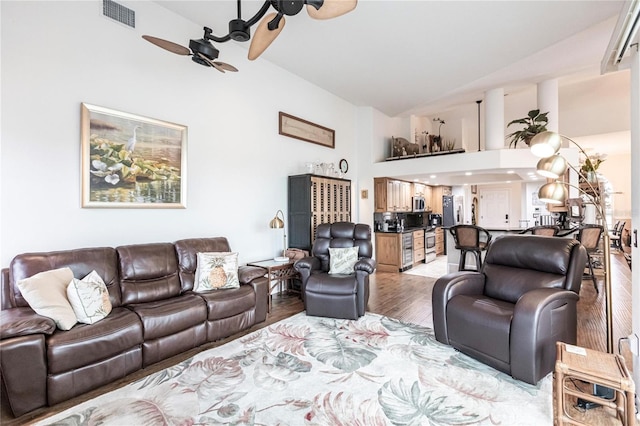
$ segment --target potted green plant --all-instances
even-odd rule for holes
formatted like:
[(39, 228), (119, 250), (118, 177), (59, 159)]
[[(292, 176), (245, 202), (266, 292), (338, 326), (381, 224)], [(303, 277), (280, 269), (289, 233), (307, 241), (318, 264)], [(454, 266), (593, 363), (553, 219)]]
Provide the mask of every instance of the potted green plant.
[(588, 181), (593, 182), (597, 181), (596, 175), (598, 169), (602, 162), (606, 160), (606, 155), (596, 154), (587, 157), (581, 167), (581, 172), (584, 178)]
[(547, 119), (548, 112), (540, 113), (540, 109), (535, 109), (528, 112), (527, 117), (514, 120), (508, 123), (507, 127), (516, 124), (524, 124), (525, 126), (523, 129), (509, 133), (506, 137), (511, 139), (509, 146), (515, 148), (517, 147), (518, 142), (523, 141), (528, 146), (532, 138), (537, 134), (547, 130), (546, 126), (548, 122), (548, 117)]

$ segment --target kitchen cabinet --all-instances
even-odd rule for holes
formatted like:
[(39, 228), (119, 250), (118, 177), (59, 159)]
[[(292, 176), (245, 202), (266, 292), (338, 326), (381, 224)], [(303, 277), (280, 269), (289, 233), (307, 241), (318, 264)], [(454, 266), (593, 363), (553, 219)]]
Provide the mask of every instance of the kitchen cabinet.
[(424, 189), (424, 193), (423, 195), (425, 199), (425, 211), (432, 211), (432, 204), (433, 206), (432, 199), (432, 187), (428, 185), (425, 185)]
[(418, 183), (413, 183), (413, 195), (416, 196), (420, 196), (424, 197), (425, 195), (425, 189), (426, 185)]
[(452, 195), (452, 188), (448, 186), (431, 186), (431, 209), (432, 213), (437, 214), (443, 214), (443, 202), (442, 197), (445, 195)]
[(382, 178), (374, 178), (374, 212), (387, 212), (388, 205), (387, 200), (387, 184), (386, 179)]
[(386, 178), (374, 178), (374, 198), (375, 212), (410, 212), (412, 209), (412, 183), (404, 181)]
[(432, 213), (437, 214), (443, 214), (442, 198), (443, 192), (441, 186), (434, 186), (436, 187), (431, 187), (432, 191), (431, 203)]
[(419, 263), (423, 263), (425, 256), (425, 235), (424, 230), (417, 230), (413, 232), (413, 248), (414, 252), (413, 261), (414, 265)]
[(310, 250), (315, 240), (315, 234), (316, 228), (319, 224), (346, 221), (351, 222), (351, 180), (332, 178), (309, 174), (289, 176), (288, 185), (288, 227), (289, 247)]
[(402, 234), (392, 233), (381, 233), (375, 233), (376, 253), (377, 270), (381, 272), (398, 272), (402, 267)]
[(435, 230), (436, 241), (435, 245), (436, 251), (436, 255), (441, 255), (445, 254), (445, 248), (444, 229), (441, 227), (437, 227)]

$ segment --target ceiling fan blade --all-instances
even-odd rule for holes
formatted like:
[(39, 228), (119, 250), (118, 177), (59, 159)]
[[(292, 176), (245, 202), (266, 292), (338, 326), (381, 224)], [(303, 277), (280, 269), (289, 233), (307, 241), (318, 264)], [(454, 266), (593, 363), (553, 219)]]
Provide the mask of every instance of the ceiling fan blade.
[(191, 51), (186, 47), (180, 45), (166, 40), (151, 36), (147, 35), (143, 35), (142, 38), (148, 41), (157, 46), (176, 54), (181, 55), (190, 55)]
[(223, 62), (215, 61), (214, 64), (218, 65), (218, 66), (226, 71), (234, 72), (238, 72), (238, 69), (235, 67), (229, 64)]
[(324, 0), (323, 5), (318, 9), (307, 3), (307, 11), (310, 17), (316, 19), (329, 19), (337, 17), (347, 13), (355, 9), (357, 5), (357, 0)]
[(250, 60), (255, 60), (264, 52), (280, 33), (284, 27), (285, 23), (285, 19), (284, 16), (280, 15), (280, 19), (277, 27), (273, 31), (268, 28), (268, 23), (278, 16), (276, 13), (270, 13), (263, 18), (256, 29), (249, 49), (248, 58)]
[(217, 63), (213, 61), (208, 58), (204, 55), (199, 52), (196, 52), (198, 56), (199, 57), (205, 61), (208, 64), (219, 71), (223, 73), (225, 73), (225, 70), (220, 66), (216, 64)]

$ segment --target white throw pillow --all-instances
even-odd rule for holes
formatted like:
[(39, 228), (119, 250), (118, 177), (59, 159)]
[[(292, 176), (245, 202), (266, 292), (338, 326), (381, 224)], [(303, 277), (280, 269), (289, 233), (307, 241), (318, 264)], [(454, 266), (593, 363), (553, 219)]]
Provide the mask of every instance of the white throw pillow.
[(92, 324), (106, 317), (112, 311), (112, 305), (110, 301), (108, 290), (103, 280), (95, 270), (80, 280), (73, 277), (67, 288), (67, 297), (79, 323)]
[(359, 246), (343, 248), (329, 248), (330, 260), (330, 267), (329, 274), (349, 274), (354, 273), (354, 266), (358, 260)]
[(18, 281), (17, 285), (23, 297), (37, 314), (53, 319), (59, 329), (64, 330), (70, 330), (77, 322), (76, 316), (67, 298), (66, 290), (69, 283), (74, 277), (69, 267), (41, 272), (28, 278)]
[(238, 252), (201, 252), (197, 254), (197, 266), (195, 276), (194, 291), (199, 292), (220, 289), (239, 288), (238, 269)]

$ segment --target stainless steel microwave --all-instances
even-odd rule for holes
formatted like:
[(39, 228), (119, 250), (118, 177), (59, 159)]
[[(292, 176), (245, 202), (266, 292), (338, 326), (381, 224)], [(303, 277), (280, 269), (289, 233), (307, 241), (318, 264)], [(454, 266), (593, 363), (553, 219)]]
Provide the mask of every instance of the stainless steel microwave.
[(425, 210), (425, 198), (421, 196), (416, 196), (412, 197), (412, 211), (415, 212), (424, 212)]

